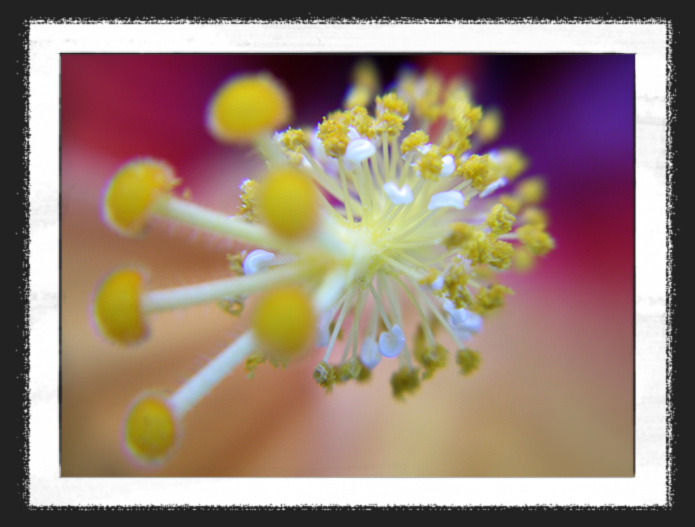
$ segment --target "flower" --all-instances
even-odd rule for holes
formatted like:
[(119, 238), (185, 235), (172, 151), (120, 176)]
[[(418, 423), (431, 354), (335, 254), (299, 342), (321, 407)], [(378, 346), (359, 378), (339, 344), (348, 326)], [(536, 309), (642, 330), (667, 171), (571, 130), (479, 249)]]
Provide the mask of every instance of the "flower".
[[(537, 207), (546, 192), (541, 179), (526, 180), (513, 192), (495, 197), (496, 191), (522, 174), (527, 162), (515, 149), (473, 153), (499, 134), (500, 114), (488, 120), (464, 88), (456, 84), (447, 86), (433, 73), (421, 78), (403, 74), (395, 91), (374, 98), (377, 83), (363, 64), (342, 110), (328, 114), (314, 130), (289, 129), (277, 131), (291, 117), (290, 101), (280, 82), (268, 74), (236, 76), (216, 92), (207, 113), (211, 133), (223, 142), (253, 143), (267, 161), (267, 169), (258, 180), (245, 180), (241, 186), (241, 208), (235, 216), (201, 207), (174, 194), (179, 182), (167, 162), (148, 158), (132, 159), (115, 174), (106, 191), (103, 205), (104, 219), (118, 234), (134, 237), (144, 235), (150, 216), (159, 216), (260, 248), (230, 256), (231, 277), (196, 285), (148, 291), (144, 273), (135, 267), (116, 270), (98, 287), (93, 312), (101, 333), (118, 344), (133, 345), (148, 337), (148, 318), (158, 312), (214, 301), (232, 315), (239, 315), (250, 297), (255, 301), (251, 327), (172, 394), (148, 391), (135, 401), (125, 421), (125, 443), (135, 459), (152, 465), (166, 461), (180, 439), (183, 417), (241, 362), (250, 374), (263, 362), (285, 366), (314, 347), (327, 348), (313, 373), (315, 381), (329, 391), (337, 383), (368, 380), (371, 369), (394, 358), (398, 363), (391, 380), (394, 397), (401, 399), (447, 364), (448, 349), (436, 337), (440, 327), (456, 345), (457, 362), (466, 376), (479, 366), (481, 356), (464, 344), (482, 329), (482, 317), (503, 306), (510, 289), (496, 282), (499, 273), (512, 267), (529, 268), (535, 255), (544, 255), (554, 247), (554, 239), (545, 231), (547, 216)], [(414, 307), (420, 318), (415, 334), (408, 337), (402, 296)], [(343, 356), (335, 358), (335, 348), (339, 339), (344, 338)], [(356, 103), (374, 101), (374, 114)], [(513, 258), (519, 248), (524, 251), (521, 259)]]

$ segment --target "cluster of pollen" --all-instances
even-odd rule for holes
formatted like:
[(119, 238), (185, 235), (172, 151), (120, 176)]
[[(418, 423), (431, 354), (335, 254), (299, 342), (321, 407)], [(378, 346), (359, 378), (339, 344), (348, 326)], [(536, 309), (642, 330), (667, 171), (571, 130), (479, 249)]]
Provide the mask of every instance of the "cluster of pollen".
[(148, 464), (164, 461), (178, 442), (183, 417), (235, 367), (243, 364), (250, 378), (263, 363), (285, 366), (312, 350), (321, 349), (313, 377), (317, 384), (329, 391), (337, 384), (366, 381), (381, 363), (395, 362), (391, 382), (394, 397), (402, 399), (448, 364), (450, 352), (465, 376), (479, 368), (480, 354), (468, 347), (468, 341), (481, 331), (485, 315), (503, 306), (511, 290), (496, 281), (502, 270), (531, 268), (535, 258), (553, 249), (555, 240), (546, 232), (547, 215), (539, 206), (546, 192), (542, 178), (524, 179), (510, 191), (506, 187), (524, 172), (528, 161), (516, 150), (486, 150), (486, 145), (499, 136), (500, 112), (484, 113), (461, 82), (445, 83), (435, 75), (403, 74), (393, 92), (375, 97), (379, 84), (372, 66), (360, 63), (342, 109), (328, 115), (313, 129), (282, 129), (291, 114), (290, 102), (280, 83), (268, 74), (239, 76), (224, 84), (210, 102), (208, 120), (211, 133), (224, 142), (253, 143), (266, 160), (266, 171), (258, 179), (242, 181), (239, 211), (234, 215), (210, 210), (175, 195), (177, 180), (167, 163), (147, 158), (131, 160), (113, 178), (103, 201), (105, 221), (117, 232), (129, 236), (142, 236), (151, 217), (158, 216), (247, 244), (250, 248), (229, 257), (230, 277), (195, 285), (150, 291), (142, 271), (126, 267), (111, 274), (96, 291), (94, 314), (103, 336), (126, 346), (142, 341), (148, 334), (148, 318), (155, 313), (205, 303), (215, 303), (235, 317), (243, 313), (247, 298), (254, 297), (250, 328), (173, 393), (146, 392), (133, 405), (124, 424), (125, 443), (133, 457)]

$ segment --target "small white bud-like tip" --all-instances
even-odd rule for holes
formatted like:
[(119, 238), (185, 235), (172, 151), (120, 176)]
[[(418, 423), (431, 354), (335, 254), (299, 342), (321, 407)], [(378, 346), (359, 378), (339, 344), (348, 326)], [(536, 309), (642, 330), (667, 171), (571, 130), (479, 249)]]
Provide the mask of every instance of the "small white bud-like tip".
[(401, 189), (393, 182), (388, 182), (383, 185), (383, 189), (390, 201), (395, 204), (410, 204), (413, 200), (413, 195), (410, 186), (406, 184)]
[(393, 358), (398, 356), (404, 347), (405, 343), (405, 338), (401, 328), (397, 325), (393, 325), (391, 330), (382, 332), (379, 338), (378, 345), (380, 354), (387, 358)]
[(440, 275), (431, 283), (430, 287), (432, 291), (439, 291), (443, 288), (444, 284), (444, 279), (443, 275)]
[(452, 190), (435, 194), (432, 196), (428, 205), (428, 210), (434, 210), (440, 208), (455, 208), (460, 210), (464, 208), (464, 195), (459, 191)]
[(348, 143), (344, 157), (349, 168), (356, 168), (364, 161), (376, 153), (376, 148), (374, 144), (367, 139), (358, 138), (352, 140)]
[(377, 366), (382, 359), (376, 339), (373, 337), (366, 337), (363, 342), (360, 352), (360, 360), (370, 370)]
[(243, 271), (245, 275), (251, 275), (266, 269), (275, 258), (274, 254), (270, 252), (259, 249), (251, 252), (245, 258), (242, 265)]
[(443, 166), (441, 171), (439, 175), (441, 177), (448, 177), (452, 175), (456, 168), (455, 158), (451, 155), (447, 155), (442, 158)]
[(483, 318), (477, 314), (462, 308), (458, 310), (450, 300), (446, 300), (443, 304), (443, 308), (450, 316), (449, 320), (452, 328), (458, 332), (469, 333), (479, 333), (482, 328)]
[(482, 198), (486, 197), (495, 191), (507, 184), (507, 178), (502, 177), (492, 183), (486, 187), (480, 195)]

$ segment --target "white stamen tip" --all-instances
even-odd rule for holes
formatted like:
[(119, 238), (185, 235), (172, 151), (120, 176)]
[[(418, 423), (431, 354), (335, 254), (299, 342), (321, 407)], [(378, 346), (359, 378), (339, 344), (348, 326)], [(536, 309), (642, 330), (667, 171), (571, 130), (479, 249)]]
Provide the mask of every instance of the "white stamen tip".
[(470, 338), (471, 333), (479, 333), (482, 328), (483, 318), (477, 314), (462, 308), (458, 310), (450, 300), (446, 300), (443, 304), (444, 309), (450, 316), (449, 320), (452, 328), (461, 338)]
[(360, 352), (360, 360), (365, 366), (371, 370), (378, 365), (382, 358), (381, 354), (380, 354), (376, 339), (373, 337), (368, 337), (364, 339)]
[(507, 183), (507, 179), (502, 177), (489, 185), (481, 192), (480, 196), (484, 198), (491, 194), (493, 192), (506, 185)]
[(245, 275), (251, 275), (261, 271), (264, 271), (275, 258), (274, 254), (270, 252), (259, 249), (251, 252), (245, 258), (242, 265), (243, 271)]
[(393, 325), (391, 330), (382, 332), (379, 338), (378, 345), (381, 355), (387, 358), (393, 358), (399, 355), (405, 344), (405, 339), (402, 329), (397, 325)]
[(358, 139), (362, 138), (361, 137), (359, 133), (354, 126), (350, 125), (348, 128), (348, 132), (347, 134), (350, 141)]
[(419, 152), (424, 155), (425, 154), (431, 149), (432, 145), (433, 144), (430, 143), (417, 147), (418, 152)]
[(454, 172), (456, 167), (455, 158), (451, 155), (447, 155), (442, 158), (443, 163), (443, 167), (439, 175), (441, 177), (447, 177), (451, 176)]
[(444, 279), (443, 275), (440, 275), (432, 282), (430, 286), (433, 292), (434, 291), (438, 291), (442, 289), (444, 285)]
[(348, 143), (344, 157), (349, 167), (352, 168), (359, 166), (361, 162), (366, 160), (377, 152), (374, 144), (367, 139), (355, 138)]
[(459, 191), (452, 190), (435, 194), (432, 196), (428, 205), (428, 210), (434, 210), (440, 208), (446, 207), (459, 209), (459, 210), (464, 208), (464, 195)]
[(392, 203), (397, 204), (410, 204), (413, 200), (413, 195), (410, 186), (406, 184), (400, 189), (398, 187), (394, 182), (388, 182), (383, 185), (383, 189)]

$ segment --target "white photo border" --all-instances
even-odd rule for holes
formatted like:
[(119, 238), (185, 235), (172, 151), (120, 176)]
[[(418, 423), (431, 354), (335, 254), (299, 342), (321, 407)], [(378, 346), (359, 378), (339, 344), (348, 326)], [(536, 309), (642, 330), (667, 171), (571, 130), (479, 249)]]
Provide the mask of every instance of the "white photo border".
[[(157, 506), (404, 506), (487, 507), (504, 506), (657, 507), (670, 505), (672, 418), (669, 409), (672, 372), (667, 346), (667, 289), (670, 285), (669, 211), (672, 197), (668, 185), (672, 169), (669, 128), (673, 118), (669, 88), (674, 70), (671, 61), (672, 27), (666, 20), (579, 20), (557, 21), (534, 19), (467, 21), (406, 20), (363, 23), (355, 21), (295, 21), (277, 22), (166, 20), (129, 21), (33, 20), (28, 24), (30, 226), (30, 338), (28, 498), (30, 507)], [(59, 459), (59, 268), (59, 220), (60, 53), (266, 53), (319, 52), (477, 53), (635, 53), (636, 96), (635, 135), (636, 205), (635, 424), (636, 466), (633, 478), (331, 478), (329, 485), (321, 478), (161, 478), (156, 480), (141, 478), (61, 478)]]

